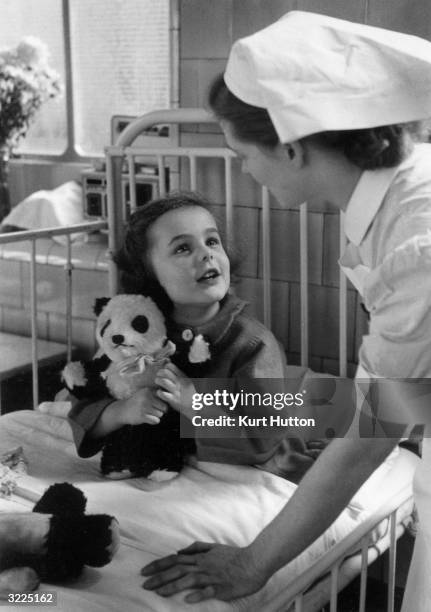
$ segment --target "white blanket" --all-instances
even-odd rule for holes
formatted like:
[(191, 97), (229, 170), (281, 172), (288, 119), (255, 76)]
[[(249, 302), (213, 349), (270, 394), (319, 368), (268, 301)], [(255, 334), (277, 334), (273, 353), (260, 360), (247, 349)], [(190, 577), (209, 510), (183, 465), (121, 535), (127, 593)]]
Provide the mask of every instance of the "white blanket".
[[(22, 411), (8, 414), (0, 418), (0, 451), (21, 445), (29, 462), (29, 474), (19, 481), (19, 489), (12, 502), (1, 500), (0, 511), (13, 507), (28, 509), (50, 483), (68, 481), (77, 484), (87, 495), (89, 512), (104, 512), (115, 515), (120, 523), (122, 538), (120, 550), (111, 564), (99, 570), (87, 569), (79, 580), (71, 586), (53, 588), (58, 594), (58, 611), (90, 612), (112, 610), (172, 612), (198, 609), (183, 602), (184, 594), (165, 599), (141, 588), (140, 568), (147, 563), (198, 540), (240, 545), (247, 545), (279, 511), (296, 488), (294, 484), (255, 468), (202, 462), (186, 467), (178, 478), (168, 483), (153, 483), (141, 478), (112, 482), (101, 477), (98, 467), (99, 457), (84, 459), (77, 457), (68, 423), (65, 419), (34, 411)], [(299, 575), (336, 542), (340, 540), (392, 494), (412, 479), (416, 458), (406, 451), (381, 466), (355, 497), (351, 504), (327, 532), (294, 561), (278, 572), (258, 594), (229, 603), (212, 601), (199, 605), (199, 612), (271, 610), (279, 609), (280, 597), (288, 578)]]

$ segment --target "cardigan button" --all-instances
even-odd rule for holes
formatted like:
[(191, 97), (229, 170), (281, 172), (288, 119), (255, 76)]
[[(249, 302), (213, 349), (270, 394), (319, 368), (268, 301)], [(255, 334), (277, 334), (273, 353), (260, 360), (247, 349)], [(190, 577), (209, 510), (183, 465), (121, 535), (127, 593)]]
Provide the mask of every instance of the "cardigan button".
[(194, 336), (192, 330), (190, 329), (185, 329), (182, 333), (182, 339), (185, 341), (190, 341), (192, 340)]

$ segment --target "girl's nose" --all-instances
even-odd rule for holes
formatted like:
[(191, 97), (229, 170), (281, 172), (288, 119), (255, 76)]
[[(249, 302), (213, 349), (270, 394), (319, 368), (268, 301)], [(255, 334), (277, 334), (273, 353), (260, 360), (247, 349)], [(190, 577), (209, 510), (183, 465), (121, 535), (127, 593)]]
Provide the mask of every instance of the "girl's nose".
[(208, 251), (204, 252), (203, 259), (205, 261), (211, 261), (213, 259), (213, 255), (210, 251), (206, 250)]
[(213, 254), (210, 249), (206, 246), (203, 246), (199, 254), (199, 259), (203, 260), (204, 261), (209, 261), (213, 259)]

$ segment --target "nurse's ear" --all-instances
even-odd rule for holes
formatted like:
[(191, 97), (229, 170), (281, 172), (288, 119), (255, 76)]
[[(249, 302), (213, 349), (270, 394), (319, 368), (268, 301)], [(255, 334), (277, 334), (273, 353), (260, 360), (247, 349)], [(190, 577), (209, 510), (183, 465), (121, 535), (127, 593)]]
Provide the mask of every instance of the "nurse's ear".
[(285, 143), (282, 145), (289, 164), (290, 165), (298, 169), (302, 167), (305, 161), (305, 150), (303, 144), (299, 141), (294, 141), (289, 143)]

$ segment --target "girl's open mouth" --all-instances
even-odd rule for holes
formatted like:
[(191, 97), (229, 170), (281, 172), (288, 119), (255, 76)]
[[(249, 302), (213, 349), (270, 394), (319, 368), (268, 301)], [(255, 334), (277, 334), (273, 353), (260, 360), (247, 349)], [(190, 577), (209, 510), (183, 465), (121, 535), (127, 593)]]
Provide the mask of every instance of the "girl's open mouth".
[(197, 280), (197, 282), (201, 282), (214, 280), (220, 276), (220, 272), (218, 270), (214, 269), (210, 269)]

